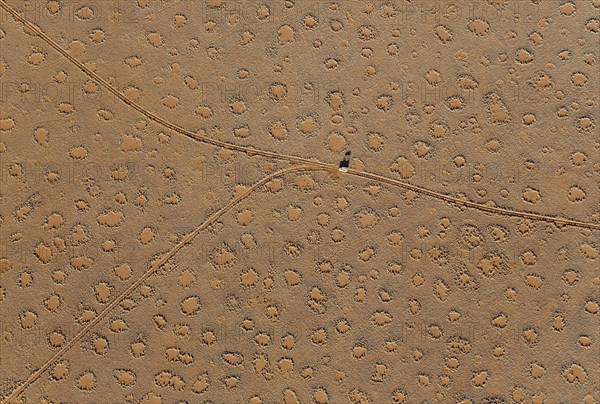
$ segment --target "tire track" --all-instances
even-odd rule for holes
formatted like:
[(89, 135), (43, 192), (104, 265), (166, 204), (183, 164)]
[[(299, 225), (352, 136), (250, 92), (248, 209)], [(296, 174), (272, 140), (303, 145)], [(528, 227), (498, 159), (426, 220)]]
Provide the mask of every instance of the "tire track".
[(185, 246), (193, 241), (195, 237), (218, 219), (225, 213), (246, 198), (263, 185), (273, 179), (295, 171), (305, 171), (324, 170), (321, 168), (317, 168), (303, 165), (286, 168), (266, 176), (255, 183), (240, 195), (234, 198), (227, 204), (214, 213), (192, 232), (187, 235), (175, 246), (161, 257), (145, 272), (126, 289), (114, 299), (88, 324), (84, 327), (59, 351), (44, 363), (40, 368), (35, 371), (19, 386), (3, 399), (2, 403), (7, 404), (15, 401), (18, 396), (22, 393), (56, 362), (63, 356), (85, 336), (90, 331), (97, 325), (119, 304), (136, 289), (147, 279), (155, 273), (171, 258), (180, 250)]
[[(121, 92), (70, 54), (36, 25), (26, 19), (4, 1), (0, 0), (0, 7), (9, 13), (27, 29), (36, 35), (79, 68), (85, 74), (99, 83), (123, 102), (153, 121), (173, 131), (196, 141), (239, 152), (252, 156), (258, 155), (273, 159), (281, 160), (303, 165), (290, 167), (268, 175), (254, 184), (241, 195), (235, 198), (216, 212), (178, 244), (160, 258), (145, 272), (124, 291), (106, 306), (104, 310), (91, 322), (79, 331), (65, 346), (28, 377), (24, 382), (6, 397), (4, 403), (12, 402), (30, 385), (34, 382), (94, 327), (104, 319), (113, 309), (180, 250), (217, 219), (257, 189), (272, 179), (294, 171), (309, 171), (314, 170), (337, 171), (336, 165), (302, 157), (272, 152), (228, 143), (197, 134), (164, 119), (129, 99)], [(496, 207), (465, 200), (402, 181), (373, 173), (353, 169), (349, 169), (348, 174), (403, 188), (461, 207), (468, 207), (489, 213), (549, 222), (558, 225), (564, 225), (599, 230), (600, 224), (586, 222)]]
[(442, 194), (436, 192), (428, 189), (372, 173), (352, 169), (348, 169), (348, 173), (361, 177), (366, 178), (411, 190), (415, 192), (427, 195), (433, 198), (439, 199), (459, 207), (470, 207), (484, 212), (506, 216), (518, 217), (540, 221), (550, 222), (558, 226), (571, 225), (569, 226), (599, 230), (600, 224), (592, 223), (557, 217), (542, 215), (534, 213), (514, 210), (476, 203), (471, 201), (458, 198), (450, 195)]
[[(85, 74), (96, 81), (123, 102), (148, 118), (166, 128), (196, 141), (231, 150), (244, 153), (250, 156), (258, 155), (273, 159), (282, 160), (298, 164), (310, 165), (326, 170), (337, 169), (336, 165), (327, 163), (314, 159), (279, 153), (233, 144), (197, 134), (164, 119), (133, 101), (129, 99), (121, 92), (70, 54), (51, 38), (39, 27), (31, 22), (21, 15), (4, 0), (0, 0), (0, 7), (9, 13), (18, 21), (79, 68)], [(459, 206), (464, 206), (494, 214), (531, 219), (532, 220), (549, 222), (561, 226), (571, 226), (596, 230), (600, 230), (600, 223), (593, 223), (570, 219), (496, 207), (465, 200), (419, 186), (374, 173), (352, 169), (347, 172), (352, 175), (370, 179), (411, 190), (418, 193)]]

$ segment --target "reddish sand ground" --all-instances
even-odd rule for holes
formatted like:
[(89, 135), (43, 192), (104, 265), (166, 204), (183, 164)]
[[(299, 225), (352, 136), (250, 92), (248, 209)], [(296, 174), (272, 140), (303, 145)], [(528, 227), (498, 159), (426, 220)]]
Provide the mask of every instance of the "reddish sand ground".
[[(600, 221), (599, 51), (600, 0), (353, 1), (139, 0), (0, 0), (0, 395), (5, 403), (124, 403), (600, 403), (600, 275), (598, 268)], [(337, 166), (347, 149), (352, 151), (349, 173), (339, 173)]]

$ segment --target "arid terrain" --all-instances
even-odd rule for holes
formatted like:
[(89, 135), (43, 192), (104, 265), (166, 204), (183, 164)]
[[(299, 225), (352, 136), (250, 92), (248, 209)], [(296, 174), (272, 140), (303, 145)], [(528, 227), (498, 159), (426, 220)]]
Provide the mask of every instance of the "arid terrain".
[[(339, 0), (0, 0), (0, 397), (3, 403), (215, 403), (340, 403), (600, 404), (600, 68), (600, 0)], [(347, 174), (337, 170), (346, 150), (352, 152)]]

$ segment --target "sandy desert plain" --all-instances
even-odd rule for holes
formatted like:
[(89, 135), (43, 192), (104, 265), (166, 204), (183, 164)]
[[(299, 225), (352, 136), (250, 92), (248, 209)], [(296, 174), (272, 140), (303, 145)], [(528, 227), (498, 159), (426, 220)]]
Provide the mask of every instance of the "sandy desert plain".
[[(433, 403), (490, 404), (509, 403), (600, 404), (600, 106), (600, 0), (339, 0), (0, 0), (0, 396), (2, 403), (225, 403)], [(337, 165), (346, 151), (352, 152), (349, 172), (340, 173)]]

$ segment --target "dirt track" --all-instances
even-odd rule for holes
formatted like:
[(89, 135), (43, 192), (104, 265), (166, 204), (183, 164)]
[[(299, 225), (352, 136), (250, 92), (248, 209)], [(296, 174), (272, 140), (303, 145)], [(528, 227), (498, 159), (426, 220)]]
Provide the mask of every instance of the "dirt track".
[[(555, 232), (564, 233), (563, 226), (571, 226), (574, 233), (578, 227), (584, 236), (591, 236), (594, 232), (588, 232), (600, 229), (600, 225), (595, 221), (578, 220), (556, 216), (552, 214), (540, 214), (527, 211), (497, 207), (492, 203), (482, 203), (474, 202), (465, 197), (453, 196), (448, 194), (437, 192), (426, 187), (414, 185), (410, 182), (372, 173), (363, 169), (356, 168), (349, 170), (348, 175), (341, 175), (336, 172), (336, 165), (321, 161), (316, 158), (307, 158), (270, 151), (248, 146), (243, 146), (209, 137), (184, 128), (174, 124), (160, 117), (160, 114), (151, 112), (130, 98), (75, 57), (35, 25), (31, 24), (3, 0), (0, 6), (26, 27), (31, 33), (38, 36), (64, 58), (73, 64), (93, 81), (106, 89), (125, 104), (127, 108), (132, 108), (149, 120), (156, 123), (164, 128), (202, 143), (220, 148), (243, 153), (252, 158), (256, 156), (263, 158), (265, 167), (270, 164), (269, 160), (281, 160), (301, 165), (284, 168), (265, 175), (248, 187), (242, 186), (231, 201), (225, 205), (215, 210), (214, 214), (209, 215), (208, 219), (192, 231), (179, 236), (181, 240), (165, 253), (160, 255), (158, 259), (154, 258), (148, 270), (142, 272), (130, 278), (123, 291), (104, 301), (105, 306), (74, 334), (65, 343), (58, 346), (59, 350), (48, 359), (43, 361), (39, 366), (35, 366), (29, 377), (15, 387), (5, 398), (5, 402), (12, 402), (54, 365), (55, 367), (63, 357), (97, 327), (110, 313), (121, 305), (132, 293), (137, 291), (149, 278), (174, 257), (176, 253), (186, 245), (190, 244), (196, 235), (218, 221), (224, 213), (229, 211), (253, 192), (262, 188), (273, 180), (293, 171), (324, 171), (330, 173), (329, 179), (352, 187), (345, 178), (349, 176), (361, 177), (364, 179), (371, 180), (371, 184), (385, 184), (395, 187), (399, 187), (412, 192), (444, 202), (459, 208), (466, 207), (501, 217), (509, 217), (508, 219), (502, 218), (503, 222), (512, 220), (510, 217), (527, 219), (518, 226), (535, 228), (535, 221), (548, 222), (552, 225), (548, 230), (551, 234)], [(497, 271), (501, 273), (509, 267), (514, 268), (515, 263), (511, 261), (510, 266), (503, 257), (487, 255), (480, 260), (477, 266), (485, 278), (488, 270)], [(589, 376), (584, 367), (574, 362), (570, 368), (565, 368), (562, 376), (572, 383), (571, 378), (584, 385), (588, 379), (593, 380), (593, 376)], [(369, 209), (363, 209), (356, 212), (359, 217), (358, 228), (371, 229), (378, 220), (376, 215)], [(466, 250), (470, 250), (480, 245), (482, 237), (478, 228), (476, 216), (473, 222), (467, 220), (460, 229), (475, 227), (472, 231), (474, 235), (468, 236), (473, 238), (466, 241), (467, 245), (472, 242), (474, 246), (467, 247)], [(595, 260), (597, 256), (597, 247), (593, 242), (584, 242), (578, 247), (584, 259)], [(439, 279), (433, 285), (434, 293), (439, 301), (446, 301), (445, 296), (450, 289), (449, 282)], [(540, 289), (544, 284), (544, 277), (534, 273), (528, 273), (525, 277), (525, 284), (534, 289)], [(537, 254), (530, 250), (519, 251), (521, 262), (525, 267), (536, 264)], [(484, 369), (474, 373), (471, 383), (478, 387), (485, 385), (490, 373)], [(376, 311), (373, 318), (376, 325), (385, 326), (390, 322), (392, 317), (384, 311)], [(250, 213), (239, 212), (236, 220), (240, 226), (248, 226), (251, 221), (255, 211), (249, 211)], [(326, 402), (328, 396), (327, 391), (335, 388), (326, 386), (320, 390), (316, 390), (312, 398), (318, 402)], [(586, 301), (582, 310), (592, 315), (597, 315), (597, 301), (593, 299)], [(372, 245), (359, 252), (358, 258), (366, 263), (374, 253)], [(427, 326), (427, 331), (436, 341), (438, 333), (442, 334), (440, 327), (434, 323)], [(388, 367), (379, 363), (375, 365), (375, 379), (380, 377), (383, 379)], [(314, 292), (314, 288), (311, 294), (314, 304), (319, 305), (323, 299), (322, 291)], [(312, 185), (303, 185), (302, 181), (311, 182), (310, 177), (299, 177), (303, 180), (296, 180), (296, 186), (301, 189), (306, 188), (312, 190)], [(466, 277), (464, 282), (471, 282), (473, 275), (466, 275), (469, 270), (465, 271), (457, 275), (459, 290), (461, 279)], [(505, 231), (503, 226), (496, 226), (497, 230), (491, 230), (494, 237), (506, 238), (507, 232), (502, 236), (497, 236)], [(503, 324), (506, 320), (506, 314), (500, 313), (493, 319), (492, 323)], [(427, 375), (426, 382), (421, 373), (417, 378), (418, 383), (427, 385), (432, 382)], [(382, 240), (387, 237), (391, 244), (397, 244), (395, 238), (390, 239), (392, 233), (379, 235)], [(536, 365), (535, 374), (541, 373), (542, 376), (532, 376), (536, 378), (543, 377), (545, 370), (537, 370), (546, 368), (540, 365)], [(318, 329), (312, 337), (313, 343), (319, 344), (321, 337)], [(434, 263), (439, 255), (444, 253), (428, 250)], [(79, 389), (83, 391), (87, 389), (87, 378), (83, 381), (79, 380)], [(369, 396), (364, 391), (356, 391), (352, 396), (362, 398)], [(29, 316), (35, 320), (38, 316), (32, 311), (24, 313), (25, 322)], [(170, 384), (177, 383), (177, 374), (169, 372)], [(345, 232), (337, 233), (333, 230), (332, 237), (335, 243), (337, 237), (344, 237)], [(417, 278), (423, 276), (418, 273), (413, 276), (413, 284), (418, 287), (420, 282)], [(298, 207), (288, 207), (288, 216), (297, 214), (295, 210)], [(525, 340), (529, 339), (531, 334), (526, 326), (523, 332)], [(44, 263), (44, 254), (43, 250), (37, 250), (38, 258)], [(288, 202), (298, 204), (303, 202), (295, 198), (291, 198)], [(593, 285), (598, 288), (597, 276), (591, 280)], [(286, 392), (284, 396), (285, 400), (291, 400), (291, 393)], [(442, 260), (441, 267), (451, 264), (451, 260), (446, 261)], [(407, 392), (395, 392), (397, 397), (405, 396)], [(404, 198), (413, 200), (415, 196), (405, 194)], [(451, 338), (448, 342), (448, 349), (452, 350), (452, 341)], [(566, 275), (566, 283), (570, 284), (570, 275)], [(151, 228), (149, 232), (151, 239), (155, 237)], [(375, 281), (377, 277), (371, 271), (370, 275)], [(425, 199), (418, 199), (417, 203), (425, 203)], [(398, 170), (402, 173), (405, 167), (401, 165)], [(582, 344), (580, 337), (579, 344), (586, 347), (587, 342)], [(385, 302), (387, 298), (380, 295), (381, 300)], [(412, 354), (418, 356), (423, 354), (422, 350), (417, 349), (421, 354)], [(204, 379), (199, 375), (197, 383)], [(572, 187), (571, 193), (578, 197)], [(218, 261), (222, 258), (224, 253), (220, 253)], [(289, 365), (279, 363), (281, 368)], [(418, 253), (410, 250), (411, 256)], [(229, 261), (225, 260), (223, 265), (227, 266)], [(537, 331), (535, 341), (532, 345), (537, 344)], [(454, 215), (464, 215), (466, 211)], [(156, 386), (160, 386), (160, 382), (155, 381)], [(297, 254), (291, 250), (291, 256)], [(31, 317), (28, 313), (32, 313), (36, 317)], [(564, 317), (558, 322), (565, 322)], [(360, 352), (354, 347), (353, 352)], [(260, 337), (257, 343), (261, 346)], [(465, 253), (461, 249), (459, 255)], [(581, 275), (574, 274), (571, 276), (576, 277)], [(438, 209), (447, 209), (445, 206)], [(235, 362), (239, 359), (230, 359)], [(223, 381), (226, 386), (229, 382)], [(537, 198), (534, 193), (532, 198)], [(564, 247), (559, 246), (559, 251)], [(360, 161), (355, 163), (362, 165)], [(340, 203), (339, 197), (336, 203)], [(491, 220), (489, 216), (485, 220)], [(395, 272), (391, 268), (390, 273)], [(485, 216), (481, 215), (483, 221)], [(142, 241), (145, 239), (140, 235)], [(443, 228), (449, 225), (442, 225)], [(458, 346), (459, 350), (464, 349)], [(346, 208), (342, 206), (342, 211)], [(494, 269), (494, 265), (499, 267)], [(229, 359), (224, 359), (226, 363)], [(151, 396), (156, 396), (153, 392)], [(443, 379), (440, 383), (444, 384)], [(106, 222), (111, 226), (110, 222)]]

